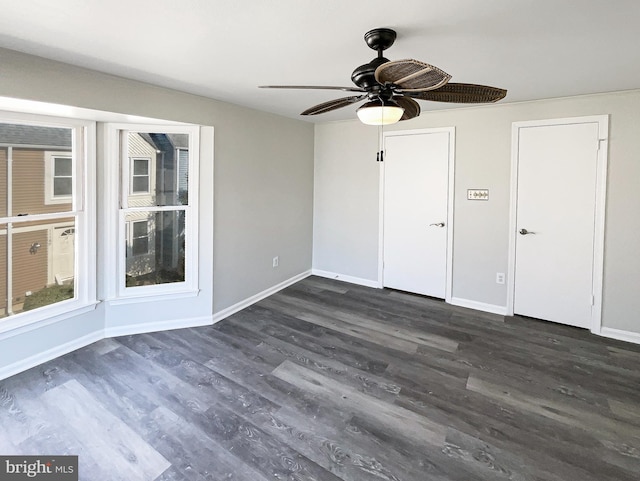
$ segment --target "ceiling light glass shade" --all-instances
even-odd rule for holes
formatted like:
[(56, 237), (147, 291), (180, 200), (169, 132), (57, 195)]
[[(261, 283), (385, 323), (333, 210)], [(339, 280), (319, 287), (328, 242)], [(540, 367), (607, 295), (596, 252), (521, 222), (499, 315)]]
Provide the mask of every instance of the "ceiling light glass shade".
[(377, 99), (368, 102), (361, 106), (357, 111), (358, 117), (362, 123), (369, 125), (387, 125), (396, 123), (400, 120), (404, 113), (404, 109), (391, 100), (385, 100)]

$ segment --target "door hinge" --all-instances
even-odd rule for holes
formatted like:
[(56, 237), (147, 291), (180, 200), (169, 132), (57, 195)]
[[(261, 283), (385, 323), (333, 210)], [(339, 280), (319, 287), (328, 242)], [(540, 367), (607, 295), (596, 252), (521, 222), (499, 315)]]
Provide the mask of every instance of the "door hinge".
[(598, 143), (597, 148), (598, 152), (601, 148), (602, 142), (603, 142), (607, 141), (606, 137), (605, 139), (598, 139)]
[(591, 295), (590, 298), (590, 305), (593, 306), (595, 305), (595, 299), (594, 295)]

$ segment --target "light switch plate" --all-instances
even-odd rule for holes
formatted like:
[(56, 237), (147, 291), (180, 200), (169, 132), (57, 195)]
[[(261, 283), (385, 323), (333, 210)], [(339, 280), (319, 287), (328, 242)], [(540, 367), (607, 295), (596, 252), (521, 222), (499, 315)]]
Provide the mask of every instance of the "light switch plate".
[(470, 200), (488, 200), (489, 198), (489, 190), (487, 189), (468, 189), (467, 192), (467, 199)]

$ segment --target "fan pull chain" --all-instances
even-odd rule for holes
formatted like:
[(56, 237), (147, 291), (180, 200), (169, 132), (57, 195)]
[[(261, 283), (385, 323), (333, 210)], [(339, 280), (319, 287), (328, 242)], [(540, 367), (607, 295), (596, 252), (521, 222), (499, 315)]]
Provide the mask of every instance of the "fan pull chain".
[(379, 149), (376, 156), (376, 161), (379, 162), (384, 162), (384, 152), (383, 148), (384, 140), (383, 134), (384, 132), (384, 126), (380, 125), (378, 131), (379, 129)]

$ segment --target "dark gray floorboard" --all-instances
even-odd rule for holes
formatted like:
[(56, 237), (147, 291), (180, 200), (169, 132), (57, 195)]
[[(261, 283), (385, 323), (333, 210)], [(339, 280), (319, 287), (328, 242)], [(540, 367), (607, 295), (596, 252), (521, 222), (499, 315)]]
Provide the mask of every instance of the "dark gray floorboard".
[(640, 470), (640, 346), (596, 337), (580, 329), (519, 317), (508, 318), (448, 305), (438, 300), (397, 291), (372, 289), (312, 276), (212, 326), (107, 339), (0, 382), (0, 454), (79, 454), (81, 480), (180, 481), (184, 480), (451, 481), (637, 481)]

